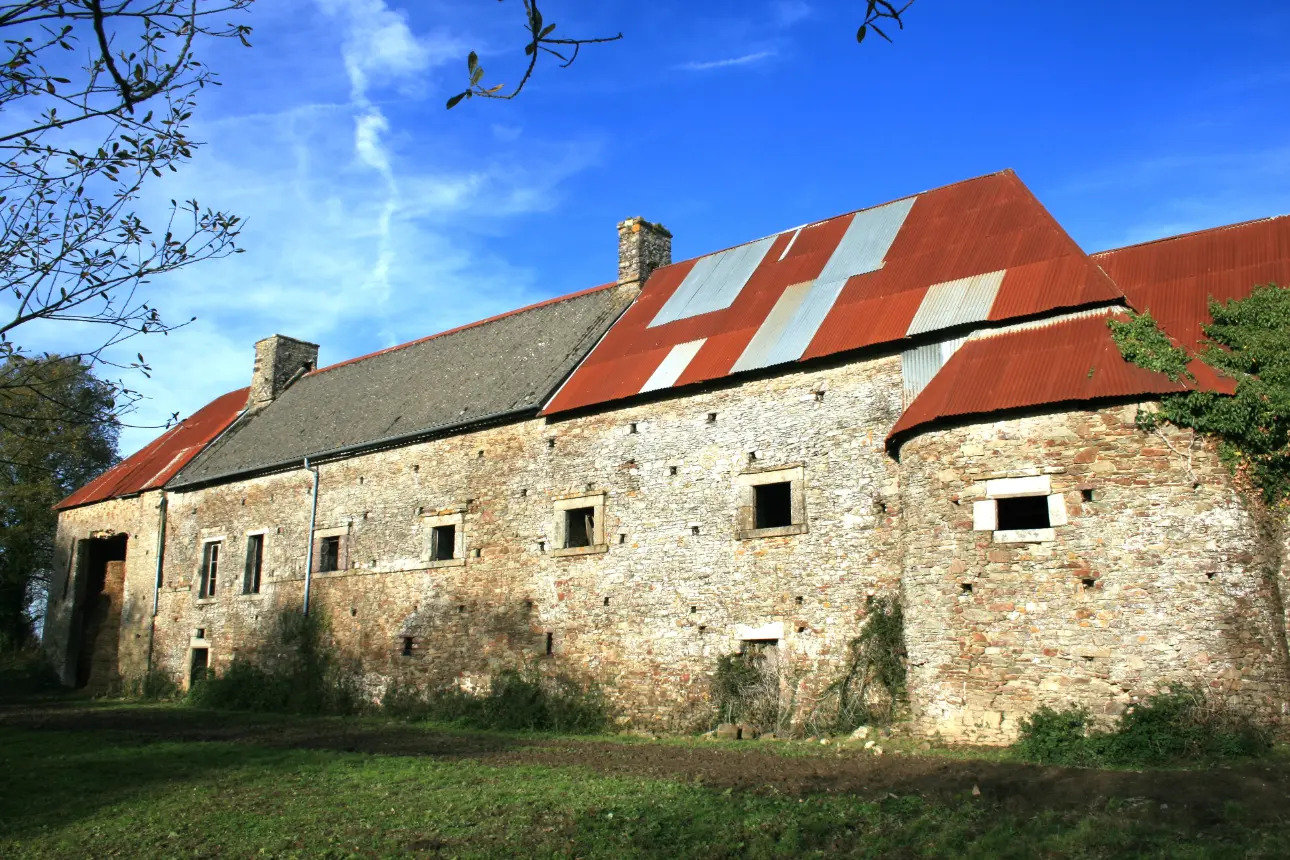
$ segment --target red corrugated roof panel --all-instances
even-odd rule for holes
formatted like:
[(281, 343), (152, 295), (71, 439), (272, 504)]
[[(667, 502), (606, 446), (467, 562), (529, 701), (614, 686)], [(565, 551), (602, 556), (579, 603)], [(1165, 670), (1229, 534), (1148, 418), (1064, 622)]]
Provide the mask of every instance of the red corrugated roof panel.
[(165, 432), (152, 442), (75, 492), (55, 507), (60, 510), (80, 506), (161, 487), (237, 418), (246, 405), (249, 389), (243, 388), (221, 396)]
[(1203, 338), (1202, 326), (1209, 321), (1208, 301), (1211, 297), (1221, 301), (1244, 298), (1257, 286), (1272, 283), (1290, 287), (1290, 216), (1282, 216), (1193, 233), (1100, 253), (1092, 256), (1119, 285), (1136, 311), (1149, 311), (1172, 337), (1194, 349)]
[[(807, 360), (859, 348), (904, 340), (930, 286), (1004, 271), (988, 319), (999, 320), (1124, 299), (1113, 281), (1082, 252), (1013, 172), (1007, 171), (919, 194), (891, 204), (814, 223), (776, 236), (764, 257), (728, 307), (651, 326), (662, 307), (696, 267), (697, 259), (660, 269), (652, 275), (635, 304), (620, 319), (545, 408), (546, 415), (634, 396), (676, 345), (707, 339), (673, 384), (678, 386), (728, 376), (789, 287), (815, 281), (827, 270), (830, 278), (838, 276), (838, 261), (829, 258), (866, 259), (870, 247), (886, 248), (874, 270), (849, 276), (826, 315), (811, 317), (820, 297), (816, 295), (787, 323), (784, 336), (793, 346), (763, 350), (766, 362)], [(854, 223), (870, 233), (840, 252)], [(745, 357), (741, 367), (766, 367)]]
[(1107, 323), (1111, 310), (1080, 313), (968, 339), (916, 398), (890, 432), (889, 439), (939, 419), (987, 414), (1042, 405), (1174, 392), (1196, 387), (1233, 393), (1235, 384), (1196, 360), (1189, 365), (1196, 382), (1171, 381), (1166, 375), (1148, 371), (1126, 361), (1112, 340)]

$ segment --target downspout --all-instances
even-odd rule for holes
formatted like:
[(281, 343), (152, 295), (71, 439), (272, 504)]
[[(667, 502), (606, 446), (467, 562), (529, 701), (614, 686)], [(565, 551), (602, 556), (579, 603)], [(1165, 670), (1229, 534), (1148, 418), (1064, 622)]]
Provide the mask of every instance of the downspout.
[(306, 455), (303, 461), (303, 468), (313, 474), (313, 484), (311, 498), (311, 510), (309, 526), (307, 537), (307, 546), (305, 580), (303, 603), (303, 614), (307, 616), (309, 612), (313, 560), (314, 534), (315, 529), (319, 483), (319, 472), (316, 466), (310, 467), (309, 459)]
[(163, 489), (158, 508), (158, 519), (156, 553), (156, 568), (154, 580), (154, 590), (150, 626), (150, 633), (146, 661), (146, 676), (151, 674), (156, 625), (156, 620), (159, 610), (159, 592), (162, 582), (164, 563), (165, 534), (167, 521), (168, 499)]

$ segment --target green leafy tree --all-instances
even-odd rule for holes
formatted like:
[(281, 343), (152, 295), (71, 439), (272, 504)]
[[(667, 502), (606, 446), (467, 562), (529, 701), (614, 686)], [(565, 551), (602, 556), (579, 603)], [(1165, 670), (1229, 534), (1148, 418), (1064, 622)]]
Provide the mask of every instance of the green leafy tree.
[[(1290, 289), (1271, 284), (1258, 287), (1245, 299), (1224, 302), (1210, 301), (1211, 323), (1203, 328), (1208, 342), (1199, 359), (1237, 382), (1235, 396), (1197, 390), (1163, 396), (1158, 412), (1139, 411), (1138, 425), (1148, 430), (1165, 421), (1217, 437), (1223, 460), (1257, 487), (1266, 503), (1276, 505), (1290, 504)], [(1109, 320), (1113, 338), (1127, 360), (1145, 368), (1163, 372), (1176, 380), (1186, 376), (1187, 353), (1173, 344), (1149, 314), (1131, 315), (1129, 321)]]
[[(117, 434), (113, 386), (96, 378), (87, 364), (76, 360), (60, 361), (56, 355), (51, 361), (29, 362), (13, 356), (0, 365), (0, 411), (7, 422), (0, 434), (0, 651), (24, 646), (30, 639), (50, 580), (57, 516), (52, 506), (116, 462)], [(36, 380), (38, 384), (6, 387), (3, 383), (15, 377)]]

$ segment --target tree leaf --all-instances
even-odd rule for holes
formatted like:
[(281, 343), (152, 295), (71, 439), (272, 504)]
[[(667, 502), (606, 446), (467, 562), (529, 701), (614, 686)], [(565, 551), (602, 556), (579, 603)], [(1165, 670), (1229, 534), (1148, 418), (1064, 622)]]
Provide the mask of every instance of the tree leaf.
[(454, 107), (465, 98), (468, 93), (466, 91), (455, 95), (447, 100), (446, 109), (450, 109)]
[(858, 30), (856, 34), (856, 38), (858, 43), (863, 43), (867, 34), (867, 25), (861, 25)]

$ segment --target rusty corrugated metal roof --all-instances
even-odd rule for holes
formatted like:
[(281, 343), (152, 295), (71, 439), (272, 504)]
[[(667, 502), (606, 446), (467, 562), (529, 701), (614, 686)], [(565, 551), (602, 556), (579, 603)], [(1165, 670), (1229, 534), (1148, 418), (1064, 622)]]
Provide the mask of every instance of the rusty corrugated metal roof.
[[(630, 397), (639, 393), (716, 379), (735, 373), (816, 358), (982, 321), (998, 321), (1124, 299), (1112, 280), (1080, 250), (1013, 172), (1004, 171), (801, 227), (740, 248), (756, 248), (757, 265), (713, 289), (714, 301), (695, 303), (695, 285), (732, 250), (656, 270), (638, 298), (543, 410), (548, 415)], [(747, 262), (751, 252), (742, 251), (737, 260)]]
[(1207, 230), (1095, 254), (1092, 258), (1117, 282), (1136, 311), (1149, 311), (1167, 332), (1185, 346), (1196, 348), (1203, 337), (1202, 326), (1210, 321), (1208, 302), (1211, 297), (1221, 301), (1245, 298), (1257, 286), (1272, 283), (1290, 287), (1290, 216), (1282, 216)]
[(1235, 384), (1195, 359), (1188, 366), (1196, 382), (1170, 380), (1165, 374), (1145, 370), (1125, 360), (1110, 335), (1107, 319), (1120, 313), (1115, 308), (1102, 308), (985, 332), (969, 337), (927, 384), (891, 430), (888, 439), (895, 439), (918, 427), (941, 419), (990, 414), (1027, 407), (1183, 391), (1194, 386), (1232, 394)]
[(246, 406), (249, 389), (243, 388), (221, 396), (165, 432), (155, 440), (75, 492), (57, 505), (56, 509), (61, 510), (134, 494), (161, 487), (237, 418)]

